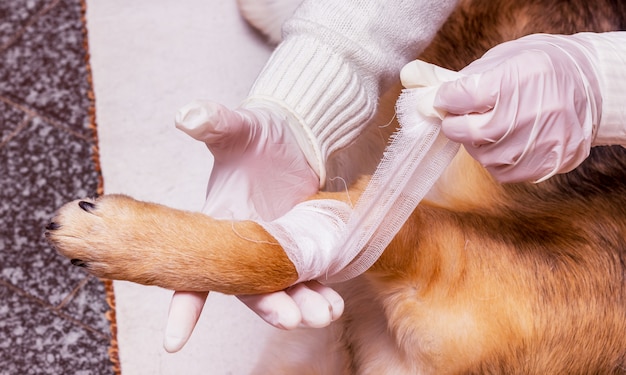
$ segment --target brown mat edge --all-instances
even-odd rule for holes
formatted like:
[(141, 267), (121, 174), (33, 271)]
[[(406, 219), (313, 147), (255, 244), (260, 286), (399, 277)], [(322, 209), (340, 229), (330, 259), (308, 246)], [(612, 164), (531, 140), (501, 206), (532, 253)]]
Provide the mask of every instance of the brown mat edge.
[[(96, 193), (99, 196), (104, 193), (104, 182), (102, 174), (99, 156), (97, 123), (96, 119), (95, 96), (93, 86), (92, 71), (90, 61), (90, 54), (86, 15), (86, 0), (80, 0), (81, 6), (81, 13), (83, 40), (83, 44), (85, 55), (85, 61), (89, 86), (88, 98), (89, 100), (89, 126), (92, 132), (92, 139), (94, 143), (92, 147), (92, 154), (95, 169), (98, 175), (98, 184)], [(106, 301), (110, 309), (104, 314), (109, 322), (111, 338), (108, 350), (109, 358), (115, 375), (121, 375), (121, 368), (119, 356), (117, 333), (116, 307), (113, 281), (101, 279), (105, 287)]]

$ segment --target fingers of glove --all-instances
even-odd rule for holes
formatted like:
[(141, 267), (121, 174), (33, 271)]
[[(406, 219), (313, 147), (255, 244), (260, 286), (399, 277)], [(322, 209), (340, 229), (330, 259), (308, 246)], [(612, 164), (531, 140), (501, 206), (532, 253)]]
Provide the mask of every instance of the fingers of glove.
[(266, 322), (275, 327), (288, 330), (294, 329), (298, 327), (302, 320), (300, 309), (294, 300), (284, 291), (258, 295), (237, 296), (237, 298), (240, 300)]
[(548, 46), (544, 43), (533, 40), (528, 41), (520, 39), (498, 45), (487, 52), (484, 56), (470, 64), (459, 72), (466, 76), (456, 80), (442, 84), (435, 99), (435, 106), (450, 113), (458, 115), (477, 113), (485, 113), (494, 107), (504, 94), (510, 95), (509, 89), (524, 85), (529, 81), (536, 82), (547, 78), (564, 68), (560, 65), (570, 63), (568, 58), (563, 59), (562, 52), (558, 49)]
[[(502, 141), (505, 137), (512, 142), (509, 146), (526, 144), (535, 124), (539, 123), (536, 116), (548, 110), (556, 111), (555, 104), (565, 100), (558, 90), (550, 84), (556, 73), (554, 65), (549, 56), (542, 51), (510, 51), (514, 56), (503, 55), (501, 62), (486, 63), (487, 69), (452, 82), (442, 84), (436, 95), (434, 103), (435, 107), (446, 111), (449, 115), (442, 121), (442, 129), (449, 138), (464, 145), (479, 146)], [(493, 60), (502, 54), (495, 54), (489, 59)], [(470, 65), (466, 71), (477, 71)], [(561, 86), (569, 85), (568, 81)]]
[(414, 88), (430, 86), (437, 86), (442, 82), (451, 81), (461, 77), (460, 73), (453, 71), (419, 60), (414, 60), (403, 67), (400, 73), (400, 77), (403, 87), (408, 88)]
[(442, 120), (442, 130), (450, 139), (464, 144), (467, 151), (491, 172), (496, 179), (502, 182), (541, 181), (557, 173), (566, 172), (576, 167), (588, 155), (598, 103), (593, 86), (589, 87), (581, 74), (592, 69), (582, 69), (578, 66), (587, 60), (560, 37), (538, 37), (524, 38), (496, 46), (481, 58), (461, 71), (469, 76), (440, 86), (433, 105), (449, 114)]
[(447, 114), (442, 121), (442, 132), (451, 140), (463, 144), (467, 147), (477, 147), (498, 142), (509, 134), (514, 123), (505, 117), (506, 113), (502, 114), (499, 110), (492, 109), (484, 113), (470, 113), (462, 115)]
[(498, 181), (502, 183), (509, 183), (525, 181), (535, 181), (549, 177), (554, 174), (560, 159), (557, 152), (548, 150), (535, 150), (532, 142), (525, 146), (520, 144), (512, 146), (507, 142), (499, 143), (474, 147), (470, 145), (465, 147), (466, 151), (475, 159), (488, 170), (493, 177)]
[(510, 48), (505, 43), (494, 48), (481, 58), (473, 62), (459, 72), (460, 77), (453, 80), (448, 80), (441, 85), (434, 100), (434, 106), (439, 109), (455, 115), (460, 115), (476, 113), (484, 113), (494, 108), (499, 98), (501, 77), (503, 73), (508, 68), (504, 64), (508, 61), (505, 57)]
[(165, 331), (164, 346), (165, 350), (171, 353), (179, 351), (186, 343), (190, 337), (200, 316), (209, 292), (175, 292), (171, 300), (167, 323)]
[(240, 300), (264, 320), (275, 327), (289, 330), (301, 327), (321, 328), (326, 326), (341, 316), (344, 308), (344, 302), (340, 295), (332, 289), (314, 281), (300, 283), (284, 291), (260, 295), (238, 296)]
[[(553, 172), (556, 163), (561, 161), (563, 152), (559, 146), (559, 139), (563, 139), (558, 127), (547, 126), (538, 129), (531, 119), (522, 119), (524, 115), (515, 115), (515, 109), (509, 111), (514, 114), (509, 120), (507, 111), (500, 112), (497, 108), (487, 113), (458, 116), (447, 116), (442, 123), (442, 130), (448, 137), (464, 144), (466, 151), (490, 172), (495, 179), (503, 183), (536, 180), (543, 178)], [(535, 120), (542, 121), (541, 116), (537, 116)], [(506, 104), (510, 106), (515, 104)]]
[(335, 290), (316, 281), (310, 281), (305, 283), (307, 287), (318, 293), (324, 297), (329, 303), (331, 308), (331, 320), (334, 321), (340, 318), (343, 313), (345, 305), (343, 299)]
[(531, 181), (540, 182), (558, 173), (568, 172), (580, 164), (589, 155), (589, 146), (584, 144), (582, 135), (580, 130), (573, 127), (552, 126), (548, 125), (538, 129), (531, 127), (532, 132), (528, 134), (524, 133), (525, 128), (521, 128), (522, 136), (515, 136), (516, 131), (496, 143), (474, 147), (470, 145), (465, 146), (466, 150), (488, 170), (497, 181), (504, 183)]
[(559, 172), (558, 168), (560, 164), (558, 154), (551, 152), (546, 155), (542, 154), (538, 158), (538, 154), (528, 153), (522, 156), (516, 164), (507, 164), (493, 165), (486, 168), (495, 179), (502, 183), (511, 183), (527, 181), (531, 181), (540, 182), (550, 177)]
[(183, 131), (195, 139), (210, 144), (214, 144), (219, 142), (228, 136), (237, 136), (242, 131), (246, 129), (244, 116), (236, 111), (233, 111), (220, 104), (214, 102), (208, 101), (195, 100), (179, 109), (176, 115), (175, 121), (176, 127)]
[(333, 320), (333, 304), (337, 301), (330, 302), (325, 295), (321, 294), (315, 290), (310, 288), (306, 283), (299, 283), (285, 291), (291, 296), (301, 312), (302, 318), (301, 327), (321, 328), (330, 324)]
[(434, 101), (434, 107), (453, 115), (462, 115), (480, 113), (484, 113), (494, 108), (498, 100), (500, 91), (499, 80), (494, 81), (491, 77), (486, 77), (484, 73), (481, 74), (474, 74), (452, 81), (442, 83), (437, 91)]

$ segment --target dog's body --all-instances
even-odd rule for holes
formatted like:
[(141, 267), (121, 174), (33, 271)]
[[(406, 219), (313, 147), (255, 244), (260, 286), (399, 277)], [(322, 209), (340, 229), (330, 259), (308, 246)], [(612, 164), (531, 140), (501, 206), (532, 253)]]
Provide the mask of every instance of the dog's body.
[[(460, 153), (374, 266), (364, 275), (337, 286), (347, 303), (343, 317), (326, 329), (281, 332), (259, 365), (258, 374), (377, 374), (454, 373), (553, 374), (626, 373), (626, 149), (618, 146), (595, 148), (588, 160), (572, 172), (538, 184), (499, 185), (465, 153)], [(253, 222), (221, 222), (196, 213), (183, 212), (118, 196), (105, 196), (94, 202), (70, 203), (62, 208), (47, 232), (59, 251), (98, 276), (128, 280), (182, 290), (212, 290), (235, 294), (259, 293), (283, 289), (297, 280), (296, 270), (273, 238)], [(473, 0), (462, 3), (421, 58), (451, 69), (460, 69), (495, 44), (533, 32), (563, 33), (622, 30), (626, 19), (626, 4), (618, 0), (587, 1), (583, 0)], [(349, 190), (353, 200), (363, 189), (365, 181), (358, 182)], [(312, 198), (329, 197), (345, 200), (345, 193), (322, 193)]]

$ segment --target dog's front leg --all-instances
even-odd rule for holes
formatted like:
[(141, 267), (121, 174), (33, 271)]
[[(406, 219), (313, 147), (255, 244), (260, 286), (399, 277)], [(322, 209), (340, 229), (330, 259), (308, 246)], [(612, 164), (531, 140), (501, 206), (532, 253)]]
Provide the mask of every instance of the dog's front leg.
[[(123, 195), (106, 195), (94, 200), (78, 200), (64, 205), (46, 228), (46, 236), (59, 252), (70, 259), (74, 265), (82, 267), (98, 277), (130, 281), (148, 285), (155, 285), (174, 290), (197, 291), (215, 291), (236, 295), (265, 293), (284, 289), (294, 284), (299, 278), (298, 271), (277, 240), (258, 224), (252, 221), (231, 221), (217, 220), (201, 213), (177, 210), (158, 204), (142, 202)], [(363, 176), (348, 192), (328, 193), (320, 192), (313, 199), (331, 199), (343, 201), (357, 201), (369, 178)]]
[(73, 264), (82, 267), (98, 277), (124, 280), (176, 290), (199, 291), (211, 290), (231, 294), (254, 294), (280, 290), (292, 285), (298, 278), (295, 268), (279, 244), (259, 225), (250, 221), (234, 222), (216, 220), (200, 213), (181, 211), (157, 204), (141, 202), (122, 195), (106, 195), (94, 200), (83, 200), (71, 202), (61, 208), (46, 229), (46, 235), (59, 252), (70, 259)]

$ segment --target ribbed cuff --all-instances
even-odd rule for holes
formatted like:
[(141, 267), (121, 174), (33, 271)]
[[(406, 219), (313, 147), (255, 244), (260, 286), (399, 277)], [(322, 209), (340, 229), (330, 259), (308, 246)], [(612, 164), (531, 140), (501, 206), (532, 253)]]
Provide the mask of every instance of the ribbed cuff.
[(626, 145), (626, 37), (626, 32), (609, 32), (597, 34), (589, 33), (578, 34), (578, 36), (586, 37), (595, 50), (594, 62), (596, 66), (602, 98), (602, 106), (601, 119), (593, 145)]
[[(299, 122), (302, 132), (309, 141), (309, 150), (303, 150), (312, 163), (312, 167), (323, 171), (327, 159), (334, 152), (352, 143), (375, 112), (378, 94), (376, 86), (357, 74), (355, 67), (333, 52), (314, 38), (303, 36), (295, 36), (282, 43), (273, 54), (252, 88), (244, 105), (261, 101), (271, 102), (281, 107)], [(322, 164), (315, 167), (315, 163)]]

